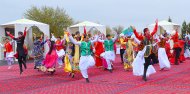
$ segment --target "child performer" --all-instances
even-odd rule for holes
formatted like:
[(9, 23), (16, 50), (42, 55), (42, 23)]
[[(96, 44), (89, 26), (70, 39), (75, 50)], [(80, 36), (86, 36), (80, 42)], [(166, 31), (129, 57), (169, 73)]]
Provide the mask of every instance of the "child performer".
[(0, 46), (5, 48), (6, 52), (6, 58), (5, 58), (8, 64), (8, 69), (11, 69), (12, 65), (14, 62), (13, 57), (14, 59), (13, 45), (13, 41), (11, 41), (7, 38), (6, 37), (4, 45), (0, 43)]

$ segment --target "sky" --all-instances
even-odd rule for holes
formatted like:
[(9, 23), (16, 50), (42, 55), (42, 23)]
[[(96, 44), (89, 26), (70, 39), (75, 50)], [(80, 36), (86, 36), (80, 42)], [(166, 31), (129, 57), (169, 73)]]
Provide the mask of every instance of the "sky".
[(190, 0), (0, 0), (0, 24), (1, 24), (12, 21), (22, 18), (27, 9), (29, 9), (33, 6), (41, 7), (42, 6), (48, 6), (56, 8), (57, 7), (64, 8), (68, 15), (70, 15), (74, 20), (75, 21), (86, 21), (86, 20), (94, 22), (98, 22), (98, 23), (112, 27), (120, 25), (126, 27), (126, 28), (131, 25), (132, 25), (139, 29), (142, 29), (150, 24), (154, 23), (156, 19), (161, 20), (167, 20), (170, 16), (173, 22), (176, 23), (181, 24), (185, 20), (190, 23), (190, 11), (189, 13), (190, 5)]

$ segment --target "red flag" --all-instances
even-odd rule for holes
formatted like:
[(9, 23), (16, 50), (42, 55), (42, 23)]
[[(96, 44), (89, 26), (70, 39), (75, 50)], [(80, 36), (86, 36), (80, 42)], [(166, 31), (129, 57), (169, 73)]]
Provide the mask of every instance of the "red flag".
[(86, 27), (84, 25), (84, 33), (86, 36)]

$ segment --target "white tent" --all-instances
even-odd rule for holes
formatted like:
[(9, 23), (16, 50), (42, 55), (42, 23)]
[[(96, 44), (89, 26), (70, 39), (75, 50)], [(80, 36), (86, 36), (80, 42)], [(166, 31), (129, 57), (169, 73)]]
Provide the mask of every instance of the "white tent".
[[(158, 25), (159, 26), (157, 34), (161, 34), (164, 30), (169, 34), (172, 34), (170, 35), (174, 34), (176, 29), (177, 29), (178, 33), (181, 34), (181, 29), (179, 24), (174, 24), (176, 23), (169, 22), (165, 20), (161, 21), (160, 22), (159, 20)], [(148, 28), (152, 31), (153, 31), (155, 24), (156, 23), (149, 25)], [(170, 47), (173, 48), (173, 44), (174, 44), (172, 39), (171, 41), (170, 39)], [(172, 53), (172, 50), (171, 51)]]
[[(29, 31), (28, 30), (27, 35), (25, 41), (27, 45), (29, 41), (30, 43), (32, 38), (32, 34), (31, 30), (32, 31), (31, 27), (33, 26), (37, 26), (40, 30), (41, 31), (45, 34), (45, 35), (50, 36), (49, 25), (39, 22), (31, 20), (25, 19), (21, 19), (14, 21), (10, 22), (0, 25), (0, 30), (1, 34), (0, 37), (4, 37), (5, 35), (5, 28), (14, 28), (15, 34), (15, 35), (13, 36), (18, 37), (18, 32), (20, 31), (24, 31), (24, 29), (26, 26)], [(46, 43), (45, 48), (45, 52), (46, 54), (48, 50), (48, 46)], [(1, 61), (3, 58), (3, 56), (2, 55), (4, 54), (1, 54), (0, 58)], [(2, 53), (2, 47), (1, 49), (1, 53)]]
[[(176, 30), (177, 29), (180, 35), (181, 33), (181, 29), (179, 24), (174, 24), (176, 23), (169, 22), (165, 20), (161, 21), (158, 22), (159, 28), (158, 29), (158, 33), (159, 35), (162, 31), (163, 30), (167, 30), (165, 31), (169, 34), (172, 34), (174, 30)], [(152, 31), (153, 31), (155, 24), (156, 23), (149, 25), (148, 28)]]
[(70, 31), (70, 32), (75, 33), (77, 31), (79, 31), (81, 34), (84, 33), (84, 27), (86, 27), (86, 29), (87, 33), (90, 29), (95, 28), (102, 33), (106, 35), (106, 27), (104, 25), (98, 24), (91, 22), (87, 21), (83, 21), (85, 22), (79, 23), (77, 24), (69, 27)]

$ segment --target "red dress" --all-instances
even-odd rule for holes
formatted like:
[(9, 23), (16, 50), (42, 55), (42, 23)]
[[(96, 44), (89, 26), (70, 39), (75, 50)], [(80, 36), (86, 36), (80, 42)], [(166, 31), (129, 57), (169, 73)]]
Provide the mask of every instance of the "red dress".
[(95, 60), (96, 64), (94, 64), (98, 67), (102, 66), (102, 60), (100, 56), (100, 54), (104, 52), (103, 43), (99, 42), (96, 42), (95, 45)]
[(180, 54), (180, 61), (185, 61), (184, 50), (185, 41), (183, 40), (179, 40), (179, 43), (182, 50)]
[[(174, 35), (170, 38), (172, 39), (174, 43), (173, 48), (177, 48), (180, 47), (180, 43), (178, 37), (178, 32), (176, 31), (175, 35)], [(169, 60), (171, 64), (174, 64), (175, 62), (175, 51), (173, 51), (173, 52), (170, 59)]]

